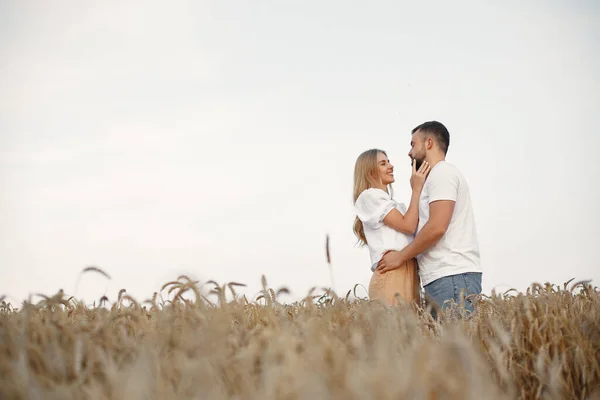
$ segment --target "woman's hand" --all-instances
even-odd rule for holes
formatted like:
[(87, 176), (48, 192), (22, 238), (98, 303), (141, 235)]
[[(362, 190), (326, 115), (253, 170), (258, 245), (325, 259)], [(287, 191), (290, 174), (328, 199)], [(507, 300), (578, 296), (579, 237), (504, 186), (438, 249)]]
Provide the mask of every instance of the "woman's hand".
[(416, 169), (416, 161), (417, 160), (413, 159), (412, 168), (412, 174), (410, 180), (410, 184), (413, 191), (419, 191), (419, 192), (423, 189), (426, 178), (430, 170), (430, 167), (427, 161), (423, 162), (418, 171)]

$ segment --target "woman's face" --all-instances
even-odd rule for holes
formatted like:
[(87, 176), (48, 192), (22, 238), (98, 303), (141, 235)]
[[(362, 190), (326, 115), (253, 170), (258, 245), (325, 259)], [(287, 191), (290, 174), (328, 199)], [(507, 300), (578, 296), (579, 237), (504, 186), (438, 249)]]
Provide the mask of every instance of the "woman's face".
[(383, 185), (386, 186), (394, 182), (395, 181), (393, 173), (393, 165), (389, 161), (387, 157), (384, 153), (379, 152), (377, 158), (377, 169), (379, 174), (379, 178), (380, 178)]

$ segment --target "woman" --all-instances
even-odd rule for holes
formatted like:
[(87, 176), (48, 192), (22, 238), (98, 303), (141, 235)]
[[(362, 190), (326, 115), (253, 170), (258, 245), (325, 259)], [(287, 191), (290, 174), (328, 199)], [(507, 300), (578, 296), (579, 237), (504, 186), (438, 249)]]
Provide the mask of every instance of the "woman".
[(389, 305), (397, 305), (396, 292), (407, 302), (420, 302), (420, 282), (415, 259), (410, 260), (401, 267), (383, 274), (375, 269), (382, 256), (387, 250), (400, 250), (412, 241), (418, 225), (418, 209), (419, 199), (427, 175), (430, 169), (425, 161), (417, 172), (414, 159), (412, 165), (412, 175), (410, 179), (412, 194), (408, 210), (403, 203), (397, 203), (391, 196), (391, 185), (394, 181), (393, 168), (383, 150), (371, 149), (362, 153), (356, 161), (354, 175), (354, 201), (356, 216), (353, 230), (361, 245), (368, 245), (373, 273), (369, 286), (369, 298), (378, 299)]

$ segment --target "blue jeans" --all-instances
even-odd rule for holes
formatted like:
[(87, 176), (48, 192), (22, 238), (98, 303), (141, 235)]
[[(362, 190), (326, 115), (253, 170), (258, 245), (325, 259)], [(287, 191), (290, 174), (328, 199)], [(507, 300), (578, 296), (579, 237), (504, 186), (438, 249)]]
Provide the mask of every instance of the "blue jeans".
[[(470, 295), (481, 294), (482, 273), (463, 273), (440, 278), (424, 286), (425, 293), (434, 302), (444, 310), (451, 305), (445, 301), (453, 299), (458, 306), (463, 298), (465, 299), (465, 308), (469, 313), (474, 312), (474, 308), (470, 299), (464, 298)], [(431, 310), (434, 318), (437, 318), (435, 310)], [(461, 290), (463, 292), (461, 298)]]

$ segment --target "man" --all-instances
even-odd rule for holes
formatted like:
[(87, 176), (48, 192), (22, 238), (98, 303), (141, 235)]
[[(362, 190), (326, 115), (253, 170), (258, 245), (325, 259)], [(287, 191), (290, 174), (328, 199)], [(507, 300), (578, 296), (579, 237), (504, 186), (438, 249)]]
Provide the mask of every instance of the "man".
[[(479, 248), (469, 188), (463, 176), (455, 166), (445, 161), (446, 154), (449, 146), (449, 132), (441, 122), (429, 121), (418, 126), (412, 130), (409, 157), (415, 160), (417, 170), (424, 161), (428, 162), (431, 168), (420, 197), (419, 206), (419, 220), (416, 237), (410, 244), (400, 251), (390, 251), (384, 255), (377, 268), (381, 273), (398, 268), (406, 261), (416, 256), (418, 263), (420, 276), (426, 295), (444, 309), (449, 305), (443, 303), (452, 299), (459, 305), (462, 297), (481, 293), (482, 270), (480, 264)], [(470, 301), (466, 299), (465, 308), (472, 312), (473, 307)]]

